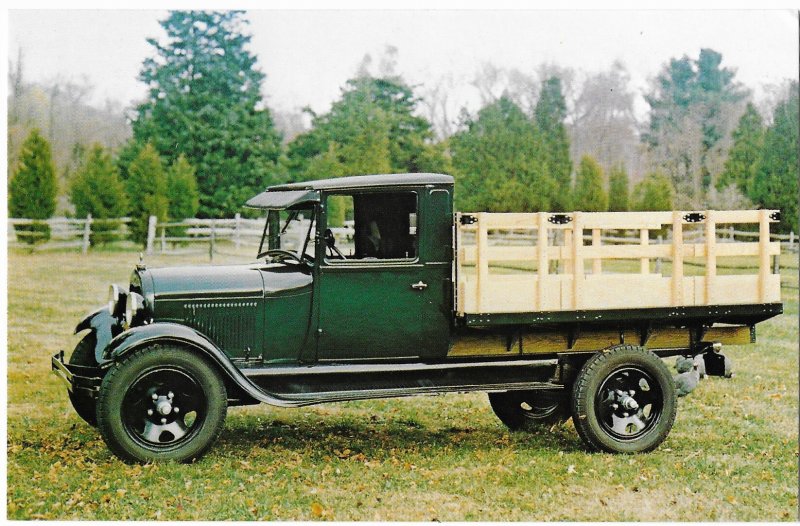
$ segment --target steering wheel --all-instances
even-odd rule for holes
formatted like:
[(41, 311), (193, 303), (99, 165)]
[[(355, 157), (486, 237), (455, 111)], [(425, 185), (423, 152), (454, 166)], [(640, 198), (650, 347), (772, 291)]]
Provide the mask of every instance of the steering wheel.
[(301, 258), (300, 258), (293, 252), (287, 250), (279, 249), (271, 249), (257, 255), (257, 260), (266, 257), (270, 257), (282, 261), (288, 258), (292, 259), (298, 262), (301, 262)]
[(339, 249), (335, 245), (335, 239), (333, 235), (332, 230), (328, 228), (325, 231), (323, 237), (326, 245), (331, 251), (331, 256), (333, 255), (333, 251), (341, 259), (346, 259)]

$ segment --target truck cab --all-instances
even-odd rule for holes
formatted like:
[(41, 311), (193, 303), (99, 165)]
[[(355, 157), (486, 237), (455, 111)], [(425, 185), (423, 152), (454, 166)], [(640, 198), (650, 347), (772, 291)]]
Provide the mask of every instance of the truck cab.
[[(272, 210), (271, 218), (278, 218), (272, 203), (289, 202), (289, 194), (305, 192), (304, 200), (289, 207), (305, 207), (314, 218), (309, 234), (313, 239), (306, 248), (307, 253), (313, 252), (314, 301), (310, 328), (314, 336), (317, 362), (392, 361), (434, 361), (446, 358), (452, 317), (453, 209), (453, 177), (437, 174), (411, 174), (379, 176), (353, 177), (277, 186), (250, 200), (248, 205)], [(336, 239), (333, 230), (342, 227), (344, 217), (351, 221), (353, 231), (346, 246)], [(280, 236), (268, 236), (269, 250), (280, 249)]]

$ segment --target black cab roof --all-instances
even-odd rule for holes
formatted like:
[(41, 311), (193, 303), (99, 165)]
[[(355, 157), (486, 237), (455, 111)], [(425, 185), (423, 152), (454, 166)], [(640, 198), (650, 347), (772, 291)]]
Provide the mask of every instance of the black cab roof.
[(430, 185), (453, 185), (454, 181), (452, 176), (442, 174), (422, 173), (407, 173), (405, 174), (385, 174), (342, 177), (277, 185), (269, 187), (263, 192), (248, 200), (245, 206), (252, 208), (271, 209), (286, 209), (320, 201), (319, 190), (333, 190), (367, 188)]
[(452, 176), (432, 173), (405, 173), (403, 174), (384, 174), (353, 176), (308, 181), (278, 185), (269, 187), (266, 191), (307, 190), (332, 190), (371, 187), (413, 185), (452, 185), (454, 181)]

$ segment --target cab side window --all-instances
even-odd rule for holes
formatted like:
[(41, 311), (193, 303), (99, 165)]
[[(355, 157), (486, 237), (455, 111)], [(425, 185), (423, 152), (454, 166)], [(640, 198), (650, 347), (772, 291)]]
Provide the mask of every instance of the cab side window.
[(365, 192), (360, 193), (328, 195), (327, 202), (328, 227), (335, 240), (335, 245), (339, 253), (330, 250), (326, 259), (333, 262), (340, 260), (359, 260), (416, 259), (418, 250), (417, 229), (417, 192), (395, 192), (391, 193)]

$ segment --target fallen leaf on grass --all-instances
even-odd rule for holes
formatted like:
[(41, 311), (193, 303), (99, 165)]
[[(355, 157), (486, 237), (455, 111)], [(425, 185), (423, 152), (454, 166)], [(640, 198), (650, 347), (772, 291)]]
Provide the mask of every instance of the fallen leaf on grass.
[(314, 502), (311, 506), (311, 511), (313, 516), (316, 517), (321, 517), (323, 514), (324, 510), (320, 503)]

